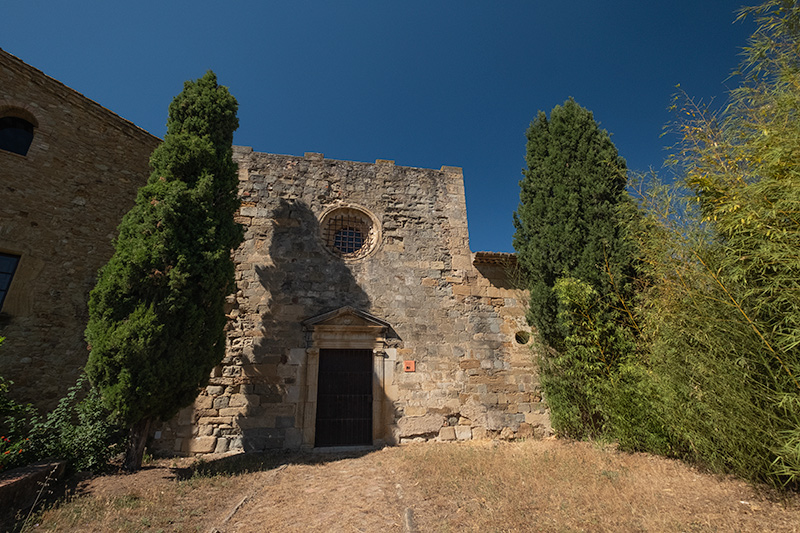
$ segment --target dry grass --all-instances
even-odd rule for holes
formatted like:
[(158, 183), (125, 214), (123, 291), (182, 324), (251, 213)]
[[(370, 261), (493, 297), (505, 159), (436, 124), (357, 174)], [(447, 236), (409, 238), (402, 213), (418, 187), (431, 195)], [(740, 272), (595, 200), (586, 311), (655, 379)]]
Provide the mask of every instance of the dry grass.
[(235, 504), (236, 495), (246, 489), (246, 476), (224, 476), (220, 475), (177, 480), (168, 468), (151, 468), (133, 475), (117, 475), (100, 477), (80, 485), (74, 493), (28, 519), (26, 531), (207, 531), (205, 524), (210, 520), (224, 514), (226, 508)]
[(743, 482), (703, 474), (679, 462), (642, 454), (628, 454), (589, 443), (559, 442), (550, 440), (509, 444), (497, 443), (480, 446), (442, 446), (409, 448), (406, 452), (406, 461), (412, 477), (418, 480), (420, 502), (415, 509), (420, 531), (477, 531), (486, 532), (539, 531), (543, 532), (582, 531), (721, 531), (798, 531), (800, 527), (800, 502), (796, 496), (782, 499), (766, 489), (757, 489)]
[(209, 531), (215, 526), (225, 533), (267, 531), (384, 532), (401, 531), (403, 510), (412, 508), (419, 532), (625, 531), (800, 531), (800, 498), (795, 495), (781, 497), (767, 490), (701, 473), (678, 462), (641, 454), (623, 454), (609, 447), (549, 440), (512, 443), (408, 445), (364, 454), (335, 455), (283, 454), (230, 458), (210, 463), (195, 472), (171, 468), (168, 461), (136, 474), (98, 477), (78, 484), (74, 497), (37, 515), (26, 531)]

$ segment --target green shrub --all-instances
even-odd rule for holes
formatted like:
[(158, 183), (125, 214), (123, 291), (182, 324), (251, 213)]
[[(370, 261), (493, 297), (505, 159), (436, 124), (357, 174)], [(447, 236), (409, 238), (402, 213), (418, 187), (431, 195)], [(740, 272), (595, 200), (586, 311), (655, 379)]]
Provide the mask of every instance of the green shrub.
[(551, 411), (553, 427), (561, 434), (575, 438), (605, 438), (617, 440), (623, 449), (654, 451), (660, 453), (669, 453), (674, 449), (673, 440), (666, 426), (658, 388), (641, 355), (637, 344), (636, 325), (619, 312), (622, 303), (612, 307), (612, 302), (603, 299), (588, 283), (572, 278), (560, 278), (554, 286), (561, 311), (558, 317), (563, 330), (568, 332), (562, 352), (552, 352), (540, 360), (541, 379)]
[(35, 412), (31, 406), (18, 403), (8, 396), (10, 387), (14, 383), (0, 377), (0, 471), (18, 466), (24, 462), (25, 458), (24, 454), (28, 448), (28, 442), (26, 422)]
[(85, 375), (81, 375), (55, 409), (45, 415), (39, 415), (31, 405), (18, 403), (8, 397), (10, 382), (0, 378), (0, 434), (0, 471), (50, 458), (65, 459), (71, 470), (102, 470), (112, 456), (120, 452), (124, 437), (123, 427), (103, 405), (98, 391), (90, 386)]

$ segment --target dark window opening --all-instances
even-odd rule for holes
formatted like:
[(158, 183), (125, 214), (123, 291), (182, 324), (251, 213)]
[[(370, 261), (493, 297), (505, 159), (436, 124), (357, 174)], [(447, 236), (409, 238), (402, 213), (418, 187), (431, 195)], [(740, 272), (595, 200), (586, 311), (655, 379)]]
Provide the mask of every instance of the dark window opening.
[(0, 149), (25, 156), (30, 148), (34, 134), (34, 125), (24, 119), (12, 116), (0, 117)]
[(15, 255), (0, 253), (0, 310), (1, 310), (12, 279), (18, 264), (20, 257)]
[(355, 228), (349, 227), (347, 228), (343, 228), (337, 231), (334, 237), (334, 242), (333, 246), (343, 254), (351, 254), (360, 250), (363, 245), (363, 237), (361, 231)]

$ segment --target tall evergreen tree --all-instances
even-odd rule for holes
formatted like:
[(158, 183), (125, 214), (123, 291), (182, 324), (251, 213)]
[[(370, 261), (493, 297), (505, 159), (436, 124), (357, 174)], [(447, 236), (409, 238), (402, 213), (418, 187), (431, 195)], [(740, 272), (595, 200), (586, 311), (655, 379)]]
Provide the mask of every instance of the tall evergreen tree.
[(530, 291), (529, 322), (535, 326), (544, 342), (555, 348), (561, 348), (567, 332), (559, 325), (557, 297), (553, 289), (558, 278), (569, 276), (586, 282), (603, 298), (613, 291), (624, 291), (622, 284), (630, 264), (630, 253), (620, 233), (616, 211), (618, 205), (626, 199), (626, 165), (605, 130), (601, 130), (590, 112), (570, 98), (561, 106), (557, 106), (551, 111), (549, 119), (544, 112), (539, 112), (527, 131), (527, 168), (521, 181), (520, 205), (513, 218), (516, 230), (513, 242)]
[(119, 414), (131, 429), (125, 467), (132, 471), (139, 468), (151, 421), (168, 419), (194, 400), (201, 386), (206, 385), (211, 369), (222, 360), (225, 348), (224, 298), (234, 289), (234, 267), (230, 253), (242, 240), (242, 228), (232, 219), (238, 206), (236, 165), (232, 160), (232, 134), (238, 126), (237, 103), (226, 87), (218, 85), (216, 75), (210, 71), (196, 81), (185, 82), (183, 91), (170, 103), (166, 139), (151, 155), (152, 175), (138, 192), (135, 205), (121, 221), (114, 255), (102, 269), (89, 301), (90, 320), (85, 334), (91, 350), (86, 370), (93, 384), (100, 389), (105, 403)]

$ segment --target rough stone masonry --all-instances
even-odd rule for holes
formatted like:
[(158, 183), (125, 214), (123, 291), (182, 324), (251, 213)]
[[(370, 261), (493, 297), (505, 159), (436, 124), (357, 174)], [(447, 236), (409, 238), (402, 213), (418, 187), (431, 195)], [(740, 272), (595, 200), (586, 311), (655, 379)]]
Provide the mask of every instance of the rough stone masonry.
[[(395, 443), (412, 440), (459, 440), (537, 436), (549, 433), (548, 412), (542, 401), (524, 316), (525, 294), (513, 285), (514, 255), (469, 250), (463, 178), (460, 168), (422, 169), (397, 166), (383, 159), (372, 164), (329, 160), (313, 152), (301, 157), (255, 153), (251, 148), (235, 147), (234, 158), (239, 165), (241, 207), (237, 218), (246, 228), (246, 240), (235, 253), (237, 287), (228, 304), (227, 355), (195, 403), (156, 431), (153, 448), (180, 453)], [(49, 410), (75, 381), (88, 356), (83, 334), (87, 318), (86, 302), (98, 269), (111, 257), (115, 229), (148, 175), (148, 156), (160, 140), (0, 49), (0, 118), (29, 124), (33, 138), (26, 154), (0, 148), (0, 256), (17, 264), (12, 272), (3, 272), (0, 335), (8, 337), (0, 351), (0, 375), (13, 381), (16, 398)]]
[[(156, 433), (156, 448), (181, 453), (199, 453), (358, 444), (380, 444), (432, 439), (459, 440), (542, 436), (550, 431), (548, 412), (542, 399), (529, 345), (530, 331), (524, 319), (525, 292), (513, 287), (513, 254), (469, 252), (463, 177), (460, 168), (424, 169), (396, 166), (393, 161), (379, 160), (373, 164), (324, 159), (322, 154), (308, 153), (301, 157), (252, 152), (251, 148), (235, 147), (234, 157), (239, 166), (241, 207), (237, 219), (246, 229), (245, 243), (235, 252), (237, 291), (230, 299), (227, 355), (196, 402)], [(332, 422), (322, 418), (340, 398), (355, 398), (355, 392), (337, 390), (328, 371), (345, 365), (345, 352), (366, 365), (368, 405), (344, 402)]]

